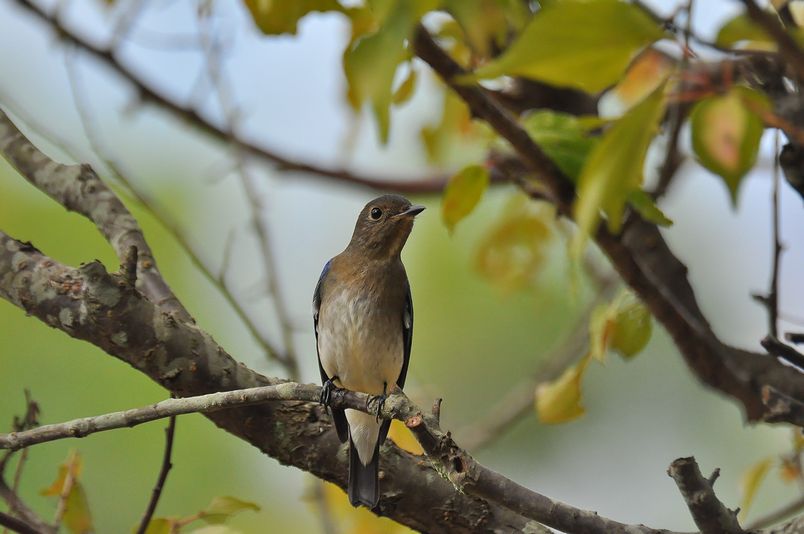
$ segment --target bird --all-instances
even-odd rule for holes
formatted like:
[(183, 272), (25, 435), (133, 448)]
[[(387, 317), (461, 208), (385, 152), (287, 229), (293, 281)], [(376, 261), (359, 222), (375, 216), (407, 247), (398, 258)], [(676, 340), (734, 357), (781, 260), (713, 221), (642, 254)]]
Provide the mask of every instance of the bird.
[(351, 505), (374, 509), (379, 501), (379, 483), (378, 479), (379, 447), (387, 436), (391, 420), (379, 420), (381, 405), (394, 387), (404, 388), (410, 356), (413, 332), (413, 308), (410, 287), (404, 265), (401, 260), (401, 252), (411, 232), (415, 217), (425, 209), (398, 195), (383, 195), (367, 203), (358, 216), (350, 242), (344, 250), (325, 264), (314, 291), (313, 314), (319, 367), (322, 384), (321, 403), (328, 405), (332, 391), (338, 387), (379, 397), (376, 415), (350, 409), (330, 408), (336, 432), (341, 442), (349, 442), (349, 468), (348, 495)]

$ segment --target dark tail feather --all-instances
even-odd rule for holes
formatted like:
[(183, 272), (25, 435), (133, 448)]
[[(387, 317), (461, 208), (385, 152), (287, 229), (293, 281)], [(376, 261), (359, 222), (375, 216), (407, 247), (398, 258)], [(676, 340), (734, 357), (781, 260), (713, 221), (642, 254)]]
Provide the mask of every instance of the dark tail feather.
[(349, 499), (351, 504), (356, 507), (361, 504), (372, 510), (378, 504), (379, 498), (378, 478), (379, 440), (375, 448), (371, 462), (367, 465), (363, 465), (360, 460), (357, 451), (350, 438), (349, 441), (349, 470), (348, 493)]

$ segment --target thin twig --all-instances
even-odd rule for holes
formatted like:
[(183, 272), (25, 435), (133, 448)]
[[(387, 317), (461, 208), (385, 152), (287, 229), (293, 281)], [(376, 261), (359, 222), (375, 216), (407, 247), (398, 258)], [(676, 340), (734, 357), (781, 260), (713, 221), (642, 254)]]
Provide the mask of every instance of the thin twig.
[(14, 531), (20, 534), (41, 534), (41, 532), (31, 525), (30, 525), (22, 520), (2, 512), (0, 512), (0, 525), (1, 525)]
[[(299, 370), (297, 354), (293, 337), (293, 327), (278, 278), (278, 267), (275, 261), (271, 241), (270, 230), (265, 225), (261, 216), (262, 206), (259, 200), (259, 194), (253, 177), (246, 167), (245, 154), (237, 144), (233, 144), (235, 165), (250, 210), (252, 226), (256, 233), (269, 292), (272, 298), (280, 327), (284, 351), (282, 360), (290, 380), (299, 380)], [(222, 72), (223, 68), (219, 49), (209, 34), (208, 29), (202, 18), (200, 25), (200, 40), (202, 44), (207, 74), (215, 91), (229, 131), (236, 131), (240, 118), (240, 114), (231, 96), (233, 92)]]
[(68, 501), (76, 480), (76, 462), (79, 461), (76, 453), (72, 452), (68, 460), (65, 465), (65, 474), (62, 486), (60, 491), (53, 522), (54, 528), (58, 531), (67, 510)]
[(38, 534), (55, 534), (56, 530), (53, 526), (49, 525), (31, 510), (7, 484), (4, 479), (0, 476), (0, 499), (4, 500), (8, 505), (11, 512), (28, 524), (34, 526)]
[(116, 50), (107, 46), (96, 45), (76, 34), (68, 28), (54, 15), (29, 0), (17, 0), (17, 4), (28, 10), (53, 28), (62, 40), (76, 45), (115, 71), (135, 88), (139, 99), (153, 103), (184, 121), (193, 125), (203, 132), (225, 143), (235, 145), (246, 153), (269, 162), (281, 171), (298, 172), (313, 177), (331, 179), (373, 189), (389, 190), (404, 193), (440, 192), (447, 183), (448, 176), (440, 175), (420, 177), (386, 176), (377, 178), (363, 175), (347, 169), (321, 166), (282, 155), (265, 145), (239, 136), (230, 130), (219, 127), (196, 110), (162, 93), (153, 87), (131, 68), (122, 63)]
[(146, 531), (157, 506), (166, 480), (169, 472), (173, 465), (171, 460), (174, 438), (176, 422), (176, 415), (170, 417), (168, 425), (165, 430), (165, 447), (160, 471), (150, 499), (137, 531), (137, 534), (144, 534)]
[[(439, 464), (439, 471), (451, 481), (459, 491), (490, 500), (521, 515), (561, 530), (598, 533), (660, 534), (656, 530), (640, 525), (627, 525), (601, 516), (595, 512), (582, 510), (552, 499), (526, 488), (482, 465), (456, 444), (449, 433), (444, 433), (434, 418), (414, 404), (402, 392), (394, 392), (382, 402), (379, 397), (336, 388), (330, 399), (330, 406), (337, 408), (348, 408), (378, 415), (385, 419), (399, 419), (411, 430), (431, 460)], [(166, 400), (150, 406), (52, 425), (47, 425), (25, 432), (0, 435), (0, 448), (16, 448), (69, 437), (81, 437), (96, 432), (131, 426), (158, 419), (193, 412), (208, 412), (272, 401), (300, 401), (318, 404), (322, 388), (316, 385), (286, 382), (274, 385)]]
[(744, 527), (750, 531), (769, 527), (794, 515), (804, 510), (804, 495), (787, 504), (756, 519)]
[(780, 256), (783, 248), (779, 237), (780, 217), (779, 213), (780, 185), (779, 146), (780, 135), (777, 129), (775, 133), (775, 141), (773, 183), (772, 208), (772, 233), (774, 246), (773, 250), (772, 267), (772, 273), (769, 292), (768, 293), (768, 310), (769, 332), (772, 337), (778, 338), (778, 293)]
[(89, 110), (81, 96), (80, 79), (68, 56), (66, 63), (67, 71), (75, 106), (85, 134), (92, 150), (102, 160), (117, 182), (124, 186), (128, 194), (150, 213), (175, 240), (186, 253), (188, 258), (197, 270), (218, 290), (249, 332), (254, 341), (259, 345), (268, 357), (284, 365), (284, 358), (280, 351), (260, 331), (255, 321), (235, 297), (222, 275), (215, 275), (212, 268), (202, 258), (178, 224), (169, 214), (169, 210), (163, 208), (132, 180), (128, 176), (119, 163), (111, 159), (92, 125), (93, 123)]
[(761, 340), (760, 343), (769, 353), (784, 359), (793, 364), (801, 368), (804, 368), (804, 354), (800, 353), (794, 348), (782, 342), (777, 338), (771, 336), (767, 336)]

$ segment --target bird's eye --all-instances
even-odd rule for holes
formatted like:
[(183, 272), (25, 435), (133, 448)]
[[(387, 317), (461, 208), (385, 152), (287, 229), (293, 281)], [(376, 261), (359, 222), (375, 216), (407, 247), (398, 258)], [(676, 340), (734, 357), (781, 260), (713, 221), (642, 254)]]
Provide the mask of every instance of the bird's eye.
[(381, 209), (376, 207), (373, 207), (370, 212), (370, 216), (372, 220), (379, 220), (383, 213)]

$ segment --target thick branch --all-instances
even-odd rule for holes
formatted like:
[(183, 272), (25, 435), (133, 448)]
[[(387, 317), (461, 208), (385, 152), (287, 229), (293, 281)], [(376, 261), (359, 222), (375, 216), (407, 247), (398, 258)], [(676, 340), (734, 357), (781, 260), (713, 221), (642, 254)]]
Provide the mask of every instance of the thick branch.
[[(42, 254), (29, 244), (21, 243), (0, 232), (0, 295), (28, 313), (76, 338), (86, 340), (144, 373), (179, 397), (183, 397), (283, 383), (258, 374), (232, 359), (209, 335), (192, 324), (176, 320), (127, 285), (122, 274), (107, 273), (100, 263), (92, 262), (75, 269), (65, 266)], [(382, 450), (383, 496), (376, 512), (416, 529), (432, 532), (485, 532), (522, 530), (531, 521), (499, 505), (457, 492), (451, 483), (433, 474), (432, 468), (420, 459), (389, 443)], [(348, 470), (347, 461), (324, 407), (304, 402), (282, 402), (220, 411), (206, 414), (216, 425), (254, 445), (283, 464), (293, 465), (345, 489)]]
[(56, 162), (42, 152), (25, 137), (0, 108), (0, 152), (18, 172), (32, 184), (69, 210), (82, 214), (93, 222), (115, 251), (121, 262), (129, 263), (132, 246), (137, 255), (137, 285), (140, 290), (163, 309), (174, 313), (182, 320), (190, 320), (190, 315), (180, 303), (162, 277), (151, 251), (137, 222), (125, 206), (89, 165), (67, 165)]
[[(499, 503), (524, 516), (556, 528), (571, 532), (622, 533), (653, 533), (658, 531), (642, 526), (636, 527), (623, 524), (600, 516), (596, 513), (575, 508), (532, 491), (489, 469), (478, 463), (454, 442), (449, 434), (442, 432), (435, 418), (427, 415), (401, 393), (390, 395), (379, 410), (382, 417), (402, 420), (412, 430), (439, 472), (450, 480), (459, 490)], [(322, 387), (316, 385), (285, 382), (268, 386), (210, 394), (182, 399), (169, 399), (150, 406), (51, 425), (45, 425), (29, 431), (0, 435), (0, 447), (12, 449), (69, 437), (82, 437), (92, 433), (135, 425), (162, 418), (194, 412), (211, 413), (222, 410), (274, 401), (318, 403)], [(366, 394), (339, 389), (333, 392), (330, 405), (336, 408), (349, 408), (373, 414), (377, 398)]]
[[(657, 227), (632, 214), (622, 235), (611, 235), (602, 225), (595, 235), (596, 242), (607, 255), (620, 275), (635, 291), (672, 336), (688, 365), (704, 383), (734, 397), (742, 403), (750, 420), (760, 419), (765, 412), (759, 389), (762, 384), (769, 384), (793, 397), (804, 398), (804, 376), (770, 358), (724, 345), (714, 334), (698, 306), (694, 293), (687, 279), (687, 269), (671, 252)], [(419, 26), (413, 40), (414, 50), (467, 104), (475, 117), (485, 120), (513, 147), (522, 160), (548, 188), (550, 197), (563, 215), (570, 216), (575, 194), (571, 183), (528, 135), (513, 116), (499, 105), (479, 85), (456, 83), (455, 78), (464, 73), (463, 69), (436, 44), (425, 28)]]
[(114, 71), (134, 86), (140, 99), (150, 102), (169, 112), (181, 121), (191, 124), (202, 132), (218, 140), (231, 145), (249, 155), (263, 160), (275, 166), (279, 170), (297, 172), (314, 177), (324, 178), (369, 188), (406, 193), (440, 192), (446, 184), (447, 176), (431, 176), (418, 179), (400, 176), (367, 176), (345, 169), (317, 165), (282, 155), (261, 143), (244, 138), (234, 131), (225, 127), (218, 126), (191, 107), (164, 94), (147, 82), (133, 69), (124, 64), (113, 49), (94, 44), (73, 32), (59, 21), (56, 15), (48, 13), (44, 8), (28, 0), (17, 0), (17, 4), (21, 6), (54, 29), (62, 40), (77, 46)]
[(675, 459), (668, 469), (668, 474), (676, 483), (689, 509), (696, 524), (703, 534), (744, 534), (744, 530), (740, 526), (737, 520), (736, 513), (725, 507), (718, 499), (713, 490), (711, 482), (703, 477), (694, 458), (693, 457)]

